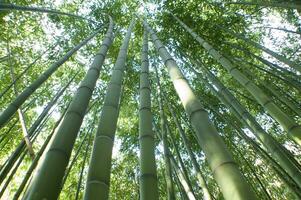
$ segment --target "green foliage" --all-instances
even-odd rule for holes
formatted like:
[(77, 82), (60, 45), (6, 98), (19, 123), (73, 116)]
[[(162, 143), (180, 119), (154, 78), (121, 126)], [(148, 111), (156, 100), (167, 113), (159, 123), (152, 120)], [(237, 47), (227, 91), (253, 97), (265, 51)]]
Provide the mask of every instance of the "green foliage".
[[(189, 58), (201, 60), (232, 92), (239, 101), (256, 119), (265, 130), (289, 150), (299, 163), (301, 158), (300, 148), (291, 140), (275, 120), (271, 118), (249, 93), (180, 26), (168, 12), (171, 12), (223, 54), (231, 59), (240, 70), (247, 69), (256, 77), (252, 80), (271, 97), (279, 107), (300, 124), (301, 118), (262, 85), (263, 80), (278, 88), (285, 98), (296, 103), (300, 108), (301, 94), (299, 89), (269, 73), (259, 70), (257, 66), (280, 76), (287, 80), (300, 83), (300, 74), (282, 63), (265, 55), (262, 51), (229, 34), (223, 28), (239, 33), (256, 42), (268, 46), (282, 55), (300, 64), (301, 47), (300, 35), (278, 30), (268, 29), (269, 22), (273, 21), (273, 16), (279, 19), (279, 23), (275, 25), (289, 30), (300, 31), (300, 13), (293, 9), (239, 5), (230, 5), (223, 1), (206, 0), (202, 1), (180, 0), (150, 1), (88, 1), (82, 0), (64, 1), (5, 1), (5, 3), (15, 3), (19, 5), (44, 7), (88, 17), (100, 23), (96, 24), (68, 16), (32, 12), (0, 11), (0, 94), (11, 84), (10, 67), (14, 69), (16, 76), (20, 75), (35, 59), (41, 56), (16, 83), (16, 87), (20, 93), (54, 62), (63, 55), (73, 46), (79, 43), (97, 28), (102, 27), (102, 32), (72, 57), (22, 105), (27, 127), (31, 126), (48, 103), (61, 88), (78, 72), (77, 76), (52, 109), (49, 117), (39, 131), (37, 138), (33, 145), (35, 152), (37, 152), (70, 101), (99, 48), (108, 26), (108, 15), (112, 16), (116, 24), (114, 41), (109, 51), (91, 100), (90, 105), (96, 102), (87, 115), (74, 148), (72, 156), (79, 147), (79, 143), (88, 129), (92, 126), (91, 134), (95, 134), (106, 90), (119, 49), (130, 21), (138, 15), (138, 20), (146, 17), (149, 23), (157, 32), (159, 37), (173, 55), (212, 120), (249, 184), (256, 192), (259, 199), (267, 199), (264, 188), (273, 199), (296, 199), (289, 188), (275, 171), (272, 164), (265, 159), (254, 147), (240, 137), (236, 129), (230, 125), (229, 120), (246, 132), (247, 129), (189, 69), (190, 62)], [(140, 61), (143, 28), (139, 20), (133, 32), (129, 48), (118, 124), (111, 176), (110, 199), (139, 199), (139, 85)], [(219, 200), (223, 198), (204, 155), (197, 142), (186, 115), (167, 73), (153, 45), (149, 42), (150, 56), (150, 77), (152, 84), (152, 108), (154, 122), (159, 124), (158, 92), (154, 82), (154, 66), (159, 70), (160, 78), (168, 99), (179, 117), (190, 144), (212, 195)], [(0, 167), (4, 166), (5, 162), (18, 145), (22, 139), (22, 131), (16, 114), (0, 131)], [(59, 199), (75, 199), (78, 181), (85, 152), (83, 147), (62, 189)], [(173, 131), (181, 154), (198, 197), (202, 196), (195, 174), (186, 150), (166, 106), (165, 108), (170, 126)], [(160, 199), (167, 199), (162, 143), (156, 136), (156, 156)], [(32, 161), (26, 156), (4, 194), (4, 199), (11, 199), (21, 182)], [(12, 87), (0, 100), (0, 114), (15, 97)], [(265, 59), (293, 73), (288, 73), (266, 65), (247, 51)], [(84, 165), (84, 174), (79, 197), (81, 199), (83, 195), (89, 160)], [(260, 186), (254, 174), (258, 175), (264, 187)], [(142, 4), (149, 9), (141, 14)], [(243, 51), (232, 46), (237, 45), (247, 50)], [(246, 162), (252, 165), (251, 170)], [(201, 71), (196, 66), (194, 70)], [(89, 147), (88, 158), (91, 152)]]

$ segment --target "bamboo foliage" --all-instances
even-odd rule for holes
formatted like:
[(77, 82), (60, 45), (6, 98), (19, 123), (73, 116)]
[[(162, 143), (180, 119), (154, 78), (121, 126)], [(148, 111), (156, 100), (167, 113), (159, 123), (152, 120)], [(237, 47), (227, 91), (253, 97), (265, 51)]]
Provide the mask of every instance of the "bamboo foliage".
[(119, 104), (121, 92), (122, 82), (125, 69), (125, 65), (127, 52), (132, 31), (135, 25), (135, 21), (134, 18), (131, 22), (119, 51), (118, 57), (114, 66), (112, 75), (110, 81), (108, 85), (103, 107), (101, 114), (99, 123), (98, 127), (94, 141), (92, 153), (89, 167), (87, 180), (84, 195), (84, 199), (90, 200), (97, 199), (108, 199), (109, 191), (110, 177), (111, 163), (112, 151), (114, 140), (119, 111)]
[(167, 51), (164, 46), (158, 38), (155, 33), (144, 20), (144, 25), (147, 29), (158, 52), (168, 69), (169, 74), (176, 91), (180, 98), (186, 112), (193, 126), (197, 136), (198, 141), (206, 156), (212, 171), (224, 195), (225, 199), (256, 199), (255, 194), (250, 189), (240, 172), (236, 164), (232, 158), (225, 145), (219, 136), (216, 130), (209, 120), (207, 112), (202, 108), (201, 104), (193, 92), (191, 88), (174, 60)]
[(296, 0), (294, 0), (290, 2), (272, 2), (274, 1), (269, 2), (265, 2), (256, 0), (251, 0), (253, 1), (247, 1), (249, 2), (243, 1), (233, 2), (229, 2), (226, 4), (230, 4), (247, 5), (251, 5), (267, 7), (276, 7), (290, 9), (301, 9), (301, 7), (300, 2), (299, 2)]
[(95, 21), (87, 18), (85, 17), (70, 13), (58, 11), (56, 10), (43, 8), (35, 7), (22, 6), (13, 4), (4, 3), (0, 3), (0, 10), (15, 10), (26, 11), (37, 12), (48, 13), (52, 14), (63, 15), (71, 17), (74, 17), (79, 19), (86, 20), (90, 22), (98, 24), (99, 23)]
[[(228, 2), (205, 1), (197, 2), (176, 0), (159, 3), (126, 1), (85, 2), (80, 0), (53, 4), (49, 2), (20, 2), (20, 5), (0, 2), (0, 24), (4, 24), (0, 52), (0, 100), (0, 199), (88, 199), (139, 199), (143, 200), (174, 199), (193, 200), (197, 199), (212, 200), (301, 199), (301, 153), (300, 94), (301, 90), (299, 56), (301, 47), (294, 34), (299, 32), (299, 3), (295, 0), (262, 2), (255, 0)], [(79, 49), (102, 31), (95, 26), (104, 22), (103, 15), (110, 20), (102, 44), (97, 36), (83, 51)], [(56, 58), (65, 45), (61, 46), (65, 41), (56, 39), (62, 34), (69, 39), (80, 41), (63, 56)], [(249, 40), (254, 36), (263, 41), (268, 37), (276, 44), (282, 43), (279, 53), (255, 40)], [(282, 24), (271, 27), (267, 22), (272, 22), (274, 16), (279, 16)], [(231, 31), (240, 29), (242, 32), (255, 29), (249, 37)], [(189, 24), (195, 23), (195, 31), (175, 16), (180, 16)], [(78, 61), (83, 69), (73, 68), (74, 61)], [(91, 30), (92, 34), (83, 40), (79, 40)], [(144, 19), (136, 26), (136, 18)], [(276, 37), (270, 35), (279, 32), (282, 36)], [(267, 16), (263, 16), (268, 10), (273, 11)], [(264, 58), (265, 52), (273, 57)], [(219, 24), (227, 24), (227, 28), (220, 27)], [(160, 58), (164, 67), (157, 63)], [(8, 92), (15, 91), (15, 97)], [(48, 41), (57, 40), (53, 45)], [(78, 51), (75, 59), (71, 57)]]
[(113, 41), (113, 21), (110, 17), (110, 24), (107, 32), (99, 51), (96, 55), (93, 62), (75, 94), (63, 120), (62, 121), (48, 149), (45, 153), (32, 182), (26, 194), (26, 199), (56, 199), (59, 194), (61, 186), (60, 185), (64, 175), (77, 134), (79, 130), (87, 108), (90, 99), (106, 55), (109, 48)]

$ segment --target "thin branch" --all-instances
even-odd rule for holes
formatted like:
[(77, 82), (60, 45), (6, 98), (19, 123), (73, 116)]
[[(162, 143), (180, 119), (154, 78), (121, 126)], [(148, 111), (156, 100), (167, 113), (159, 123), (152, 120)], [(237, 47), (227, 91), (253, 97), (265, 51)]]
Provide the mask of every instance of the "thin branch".
[(64, 12), (63, 12), (56, 10), (45, 8), (35, 7), (23, 6), (11, 4), (6, 4), (0, 3), (0, 10), (12, 10), (27, 11), (38, 12), (54, 14), (60, 15), (64, 15), (81, 19), (86, 20), (88, 21), (96, 24), (99, 25), (99, 22), (93, 20), (82, 16), (70, 13)]
[[(25, 120), (24, 113), (21, 107), (18, 110), (19, 121), (20, 121), (21, 126), (24, 139), (27, 146), (28, 151), (31, 158), (34, 159), (35, 156), (34, 151), (32, 145), (28, 136), (28, 129), (27, 129)], [(15, 75), (13, 66), (11, 62), (11, 56), (10, 58), (11, 53), (10, 50), (9, 45), (7, 42), (7, 47), (9, 58), (10, 72), (11, 78), (13, 83), (15, 83)], [(16, 85), (17, 84), (13, 84), (13, 87), (15, 95), (18, 96), (18, 91)]]

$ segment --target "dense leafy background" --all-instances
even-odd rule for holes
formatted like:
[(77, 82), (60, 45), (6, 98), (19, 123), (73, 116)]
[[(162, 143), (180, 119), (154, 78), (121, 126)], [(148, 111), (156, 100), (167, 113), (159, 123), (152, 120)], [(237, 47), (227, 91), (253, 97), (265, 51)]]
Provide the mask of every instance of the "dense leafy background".
[[(144, 12), (148, 21), (176, 59), (210, 116), (248, 181), (261, 199), (267, 198), (254, 175), (255, 172), (272, 199), (294, 199), (293, 195), (275, 173), (270, 164), (265, 162), (255, 150), (240, 138), (229, 122), (242, 126), (229, 111), (188, 68), (189, 59), (181, 57), (181, 51), (186, 53), (190, 58), (199, 59), (226, 85), (267, 131), (292, 152), (299, 161), (301, 151), (287, 136), (280, 127), (262, 108), (245, 89), (224, 70), (167, 12), (172, 12), (212, 45), (233, 60), (240, 59), (248, 62), (235, 61), (241, 69), (247, 68), (253, 73), (255, 83), (272, 96), (261, 83), (267, 81), (277, 86), (283, 95), (289, 94), (293, 100), (300, 104), (301, 97), (297, 90), (280, 80), (256, 68), (253, 64), (269, 69), (245, 52), (234, 48), (229, 44), (236, 44), (285, 68), (285, 66), (225, 31), (221, 27), (240, 33), (253, 40), (265, 45), (292, 60), (301, 63), (300, 39), (301, 19), (299, 13), (293, 9), (267, 8), (256, 6), (229, 5), (224, 1), (205, 0), (201, 1), (181, 0), (152, 1), (144, 2), (123, 0), (115, 1), (76, 0), (44, 1), (37, 0), (27, 1), (8, 1), (20, 5), (45, 7), (81, 15), (99, 22), (99, 24), (93, 24), (73, 17), (32, 12), (12, 11), (1, 11), (0, 54), (0, 92), (6, 89), (11, 82), (10, 71), (12, 67), (17, 77), (31, 63), (37, 58), (41, 57), (16, 84), (17, 90), (20, 92), (41, 74), (52, 63), (87, 36), (100, 25), (103, 29), (100, 34), (80, 50), (70, 59), (26, 101), (22, 108), (25, 112), (27, 126), (30, 127), (52, 97), (78, 72), (76, 77), (58, 101), (33, 145), (36, 153), (70, 100), (99, 47), (107, 27), (107, 14), (111, 15), (116, 23), (116, 37), (107, 57), (90, 104), (94, 105), (86, 117), (74, 149), (72, 159), (85, 135), (95, 133), (102, 106), (102, 101), (109, 78), (127, 27), (131, 19), (143, 14), (142, 4), (149, 10)], [(139, 199), (139, 161), (138, 114), (140, 56), (143, 30), (139, 20), (132, 35), (128, 53), (119, 121), (114, 152), (111, 180), (111, 199)], [(157, 98), (158, 94), (153, 72), (154, 66), (159, 69), (160, 79), (170, 102), (172, 102), (179, 116), (183, 116), (183, 125), (205, 177), (211, 192), (216, 199), (224, 199), (213, 178), (204, 156), (194, 137), (194, 133), (185, 124), (186, 117), (161, 60), (150, 42), (152, 90), (154, 120), (158, 124), (159, 118)], [(0, 166), (4, 163), (22, 139), (21, 128), (16, 115), (0, 132)], [(86, 139), (62, 189), (60, 199), (74, 199), (77, 187), (78, 179), (85, 153), (85, 144), (94, 141)], [(201, 191), (197, 183), (186, 151), (168, 111), (166, 110), (171, 129), (177, 139), (177, 144), (191, 177), (196, 194), (200, 199)], [(11, 199), (31, 163), (30, 157), (26, 156), (4, 194), (5, 199)], [(160, 197), (166, 200), (166, 193), (164, 175), (164, 162), (162, 156), (162, 143), (156, 138), (156, 152)], [(15, 96), (12, 88), (0, 101), (0, 112), (4, 109)], [(277, 104), (300, 123), (300, 118), (275, 97)], [(270, 24), (298, 32), (298, 34), (267, 28)], [(87, 168), (86, 161), (80, 195), (83, 193)], [(92, 148), (88, 148), (88, 157)], [(217, 110), (219, 114), (212, 112)]]

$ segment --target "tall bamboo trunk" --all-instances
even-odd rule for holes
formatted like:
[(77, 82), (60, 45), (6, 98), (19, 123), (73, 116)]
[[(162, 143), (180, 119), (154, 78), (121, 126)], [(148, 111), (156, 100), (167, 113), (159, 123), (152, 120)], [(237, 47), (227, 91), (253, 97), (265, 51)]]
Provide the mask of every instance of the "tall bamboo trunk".
[[(164, 114), (163, 110), (160, 108), (160, 122), (161, 128), (160, 133), (155, 123), (154, 126), (156, 134), (163, 144), (163, 154), (165, 165), (165, 176), (167, 191), (167, 199), (170, 200), (174, 200), (176, 199), (175, 194), (175, 190), (173, 182), (172, 183), (173, 178), (172, 174), (171, 157), (171, 152), (169, 151), (166, 131), (166, 126), (164, 118), (165, 117)], [(158, 101), (160, 107), (160, 101), (159, 102)]]
[(151, 92), (149, 80), (149, 72), (148, 49), (148, 34), (146, 30), (144, 30), (142, 50), (141, 61), (140, 86), (140, 97), (139, 120), (139, 130), (140, 152), (140, 200), (154, 200), (159, 199), (158, 189), (157, 176), (155, 157), (155, 153), (154, 134), (152, 128), (152, 123), (151, 100)]
[(194, 32), (186, 25), (180, 20), (176, 16), (172, 15), (181, 25), (184, 29), (188, 31), (193, 37), (195, 39), (208, 51), (210, 55), (218, 61), (224, 68), (228, 70), (231, 75), (242, 85), (251, 93), (254, 97), (264, 108), (284, 129), (284, 130), (288, 132), (294, 141), (295, 140), (301, 146), (301, 126), (294, 121), (293, 119), (288, 116), (272, 101), (270, 97), (265, 94), (261, 89), (241, 72), (237, 69), (238, 68), (234, 65), (217, 51), (208, 43)]
[(144, 24), (151, 36), (153, 42), (158, 52), (168, 69), (172, 81), (176, 91), (192, 124), (197, 135), (198, 141), (205, 154), (214, 176), (222, 191), (225, 199), (237, 200), (238, 199), (256, 199), (254, 192), (250, 188), (247, 182), (246, 182), (237, 165), (234, 161), (231, 155), (227, 149), (224, 143), (218, 134), (217, 131), (210, 121), (207, 113), (199, 101), (191, 88), (174, 60), (149, 25), (144, 20)]
[(194, 197), (193, 191), (192, 191), (186, 178), (185, 177), (184, 173), (182, 172), (177, 164), (175, 159), (171, 156), (171, 163), (175, 171), (179, 177), (179, 180), (186, 193), (189, 200), (196, 200), (195, 195)]
[[(71, 161), (69, 162), (68, 167), (65, 172), (64, 176), (61, 183), (61, 190), (62, 190), (69, 175), (69, 174), (78, 158), (79, 155), (82, 150), (82, 148), (85, 142), (87, 141), (90, 130), (88, 130), (83, 137)], [(89, 129), (91, 129), (90, 127)]]
[(9, 121), (10, 119), (18, 109), (27, 99), (30, 96), (35, 92), (35, 90), (39, 88), (49, 77), (77, 51), (102, 30), (100, 29), (99, 29), (93, 33), (72, 49), (66, 53), (66, 54), (57, 61), (54, 63), (43, 73), (33, 82), (11, 102), (5, 110), (1, 113), (0, 118), (0, 130), (5, 124), (5, 123)]
[(43, 162), (40, 163), (36, 174), (34, 175), (33, 180), (29, 187), (29, 189), (26, 194), (26, 199), (34, 200), (37, 199), (55, 199), (58, 197), (60, 190), (60, 185), (64, 175), (65, 170), (68, 164), (70, 156), (76, 137), (81, 125), (89, 102), (97, 80), (108, 49), (112, 43), (113, 39), (113, 22), (110, 17), (110, 24), (107, 33), (99, 51), (96, 55), (92, 64), (86, 74), (75, 94), (63, 120), (58, 129), (48, 149), (43, 156)]
[[(173, 134), (170, 129), (169, 125), (167, 123), (167, 132), (170, 137), (169, 137), (173, 147), (175, 154), (176, 152), (176, 157), (178, 158), (180, 170), (183, 172), (183, 176), (185, 180), (187, 183), (188, 188), (189, 192), (189, 196), (192, 198), (195, 198), (196, 196), (192, 186), (191, 179), (190, 180), (189, 175), (186, 167), (185, 166), (185, 165), (179, 150), (174, 137)], [(176, 160), (176, 158), (173, 159)]]
[(78, 181), (76, 193), (75, 198), (75, 200), (78, 200), (79, 198), (79, 196), (82, 184), (83, 175), (85, 167), (86, 161), (88, 157), (88, 153), (91, 145), (92, 137), (92, 131), (89, 136), (89, 137), (84, 153), (85, 151), (84, 156), (84, 158), (82, 162), (81, 167), (80, 175)]
[[(258, 184), (260, 185), (261, 189), (268, 200), (272, 200), (272, 199), (264, 184), (259, 177), (259, 175), (257, 175), (257, 173), (255, 169), (255, 165), (254, 167), (246, 157), (245, 159), (245, 157), (239, 148), (236, 148), (236, 153), (237, 151), (240, 157), (246, 165), (250, 172), (254, 177), (256, 179), (255, 184), (259, 183)], [(256, 182), (257, 180), (257, 183), (256, 183)]]
[(163, 144), (163, 149), (165, 165), (166, 179), (167, 187), (168, 199), (170, 200), (174, 200), (175, 198), (175, 192), (174, 185), (172, 182), (172, 172), (171, 157), (171, 153), (168, 147), (169, 146), (168, 142), (168, 138), (167, 134), (168, 134), (167, 120), (165, 114), (163, 106), (163, 100), (160, 82), (158, 72), (156, 67), (154, 68), (155, 70), (156, 78), (158, 94), (157, 98), (159, 107), (160, 116), (161, 134), (162, 134), (160, 138)]
[(119, 112), (119, 107), (122, 83), (123, 78), (125, 69), (125, 65), (127, 52), (132, 31), (135, 25), (135, 21), (134, 18), (131, 22), (126, 34), (125, 38), (120, 49), (111, 77), (110, 81), (108, 84), (107, 90), (104, 102), (96, 135), (94, 139), (94, 143), (91, 157), (89, 167), (85, 191), (84, 194), (84, 199), (88, 200), (101, 199), (109, 199), (110, 174), (111, 168), (112, 151), (113, 147), (116, 128)]
[(301, 35), (301, 31), (300, 33), (297, 29), (297, 31), (290, 30), (283, 28), (274, 27), (268, 26), (259, 26), (254, 28), (261, 28), (265, 29), (276, 30), (283, 31), (289, 33), (297, 34)]
[(174, 176), (175, 185), (176, 185), (180, 194), (181, 199), (184, 200), (188, 200), (187, 192), (186, 194), (183, 187), (181, 184), (177, 173), (173, 170)]
[[(187, 184), (185, 184), (185, 189), (187, 192), (190, 199), (196, 199), (196, 195), (193, 189), (192, 183), (190, 178), (189, 177), (187, 169), (184, 164), (183, 160), (178, 148), (177, 143), (176, 145), (175, 140), (170, 130), (170, 128), (168, 128), (168, 135), (170, 136), (173, 148), (175, 152), (179, 162), (179, 166), (177, 166), (182, 173), (184, 180)], [(172, 160), (174, 160), (176, 163), (176, 158), (173, 157)]]
[[(287, 77), (283, 76), (283, 74), (281, 73), (279, 73), (279, 71), (273, 68), (270, 68), (269, 70), (255, 64), (247, 61), (242, 61), (244, 62), (264, 72), (265, 73), (270, 75), (280, 80), (288, 85), (288, 86), (293, 87), (299, 91), (300, 93), (301, 91), (301, 84), (294, 79)], [(241, 61), (243, 60), (239, 60)]]

